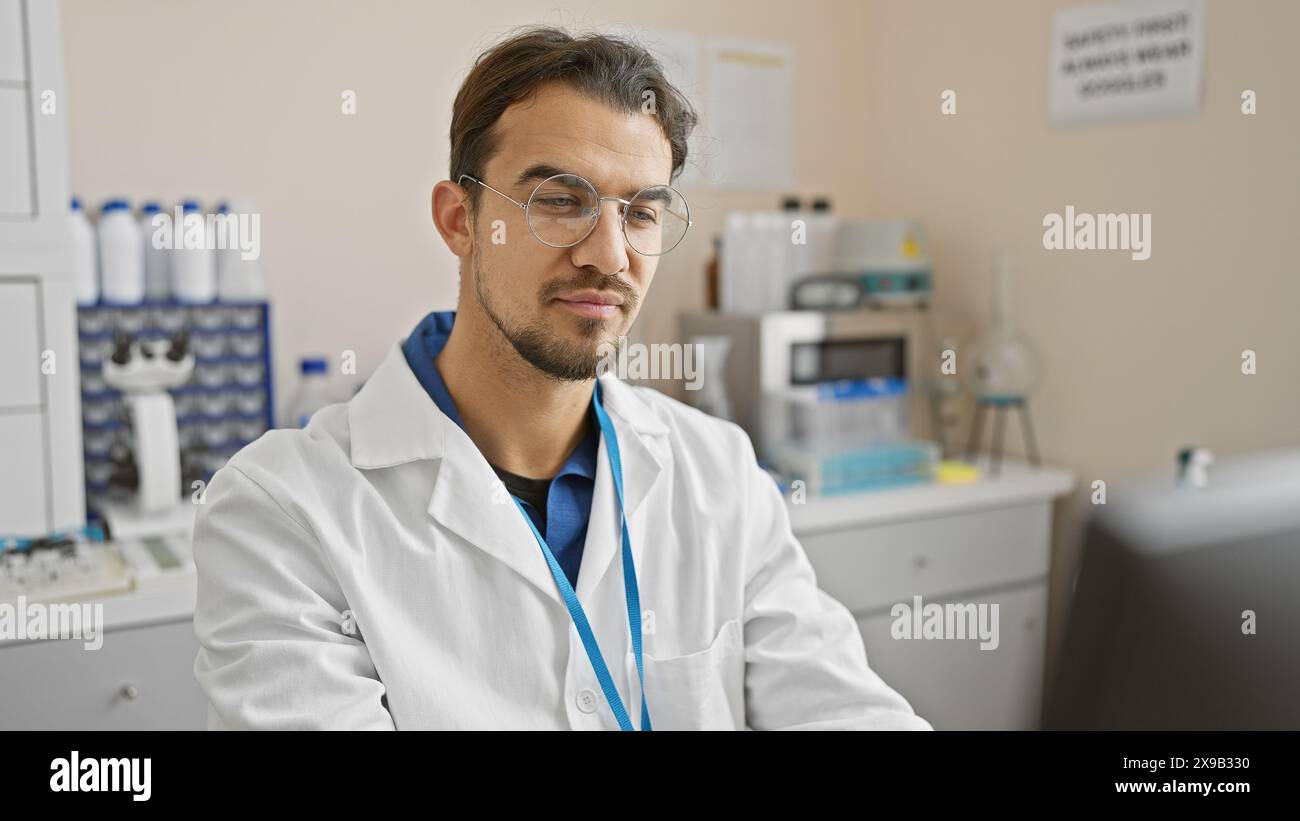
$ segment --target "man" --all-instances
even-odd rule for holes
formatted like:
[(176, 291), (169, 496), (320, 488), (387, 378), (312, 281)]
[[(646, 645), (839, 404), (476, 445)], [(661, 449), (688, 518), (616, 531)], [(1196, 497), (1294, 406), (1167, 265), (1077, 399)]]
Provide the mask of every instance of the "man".
[(854, 618), (818, 588), (806, 556), (791, 533), (782, 498), (738, 427), (596, 371), (633, 322), (648, 292), (659, 256), (672, 250), (690, 225), (688, 204), (669, 184), (682, 168), (694, 113), (647, 52), (622, 40), (542, 28), (523, 31), (481, 55), (455, 99), (451, 132), (451, 177), (432, 190), (432, 219), (445, 244), (462, 262), (457, 313), (431, 314), (391, 353), (352, 401), (319, 411), (303, 431), (272, 431), (240, 453), (213, 479), (196, 522), (198, 677), (210, 700), (210, 726), (254, 728), (522, 728), (526, 729), (929, 728), (869, 669)]

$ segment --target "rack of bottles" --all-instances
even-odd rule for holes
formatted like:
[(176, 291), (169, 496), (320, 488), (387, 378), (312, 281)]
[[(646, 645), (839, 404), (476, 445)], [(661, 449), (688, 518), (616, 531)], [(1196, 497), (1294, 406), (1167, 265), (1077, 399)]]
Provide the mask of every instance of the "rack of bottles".
[(183, 487), (177, 489), (178, 498), (196, 489), (195, 482), (206, 482), (233, 454), (274, 426), (274, 405), (272, 392), (269, 307), (266, 301), (193, 305), (168, 301), (126, 306), (99, 304), (78, 307), (78, 330), (87, 503), (93, 514), (97, 501), (126, 493), (133, 442), (131, 422), (122, 394), (104, 384), (103, 361), (112, 355), (117, 334), (124, 333), (143, 340), (168, 338), (183, 330), (195, 355), (195, 368), (189, 382), (171, 391), (176, 407)]

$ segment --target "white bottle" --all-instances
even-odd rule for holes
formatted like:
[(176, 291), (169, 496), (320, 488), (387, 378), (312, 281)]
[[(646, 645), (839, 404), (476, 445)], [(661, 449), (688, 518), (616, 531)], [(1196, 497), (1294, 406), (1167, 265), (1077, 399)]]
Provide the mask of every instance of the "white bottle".
[[(258, 236), (253, 209), (244, 207), (232, 211), (226, 203), (221, 203), (214, 224), (217, 230), (216, 262), (219, 300), (223, 302), (248, 302), (259, 301), (265, 298), (265, 286), (258, 256), (260, 250), (257, 246)], [(244, 259), (246, 252), (250, 258)]]
[(144, 261), (144, 291), (145, 299), (151, 301), (168, 301), (172, 295), (169, 248), (163, 243), (155, 243), (154, 239), (160, 228), (165, 229), (158, 239), (171, 235), (170, 225), (171, 217), (163, 211), (157, 202), (149, 201), (142, 206), (139, 222), (142, 238)]
[(208, 246), (206, 227), (206, 217), (195, 200), (188, 200), (181, 203), (182, 217), (181, 224), (176, 227), (171, 260), (172, 290), (177, 301), (193, 304), (205, 304), (214, 301), (217, 294), (215, 268), (212, 250)]
[(800, 255), (806, 253), (807, 225), (800, 227), (797, 221), (805, 220), (805, 212), (800, 210), (798, 198), (785, 198), (780, 211), (768, 212), (771, 226), (765, 257), (767, 261), (765, 300), (761, 311), (784, 311), (790, 308), (790, 286), (794, 279), (791, 272), (799, 263)]
[(752, 292), (752, 275), (748, 273), (748, 253), (751, 241), (750, 234), (751, 219), (748, 212), (734, 211), (728, 214), (723, 232), (719, 270), (719, 307), (723, 313), (744, 313), (748, 311), (746, 296)]
[(100, 257), (102, 298), (105, 303), (117, 305), (137, 305), (144, 299), (144, 269), (142, 241), (139, 228), (131, 213), (129, 203), (123, 199), (111, 199), (104, 204), (97, 228), (99, 253)]
[(81, 306), (93, 306), (98, 302), (100, 290), (99, 285), (98, 254), (95, 230), (83, 211), (81, 201), (74, 197), (71, 201), (71, 225), (74, 253), (74, 279), (77, 304)]
[(328, 382), (328, 367), (326, 358), (307, 357), (300, 360), (300, 370), (301, 378), (297, 389), (287, 407), (284, 427), (297, 428), (305, 427), (313, 414), (317, 411), (333, 402)]

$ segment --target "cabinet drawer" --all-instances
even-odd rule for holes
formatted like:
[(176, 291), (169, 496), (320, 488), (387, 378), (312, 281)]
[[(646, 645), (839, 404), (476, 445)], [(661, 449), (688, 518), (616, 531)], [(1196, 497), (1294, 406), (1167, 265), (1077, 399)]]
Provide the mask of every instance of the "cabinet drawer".
[(20, 408), (34, 410), (42, 405), (40, 388), (41, 370), (37, 286), (34, 281), (17, 281), (0, 278), (0, 410)]
[(916, 595), (927, 597), (1010, 584), (1046, 576), (1049, 559), (1050, 503), (1037, 503), (839, 531), (811, 534), (799, 537), (815, 570), (819, 586), (857, 614), (911, 600)]
[[(0, 452), (3, 456), (0, 465), (0, 536), (37, 536), (46, 534), (50, 529), (47, 516), (46, 493), (48, 473), (45, 452), (44, 422), (40, 410), (23, 412), (0, 412)], [(0, 701), (4, 691), (0, 688)]]
[(870, 667), (907, 700), (917, 714), (929, 721), (936, 730), (1030, 730), (1040, 728), (1045, 637), (1046, 586), (1039, 584), (1020, 589), (991, 591), (959, 600), (961, 604), (998, 604), (998, 647), (982, 649), (979, 639), (893, 639), (891, 631), (893, 619), (888, 612), (858, 620)]
[(29, 114), (26, 89), (0, 85), (0, 219), (32, 218), (35, 211), (32, 180), (32, 153), (30, 143)]
[(0, 648), (0, 730), (27, 729), (54, 730), (205, 729), (207, 702), (192, 672), (198, 648), (191, 620), (187, 620), (107, 632), (99, 650), (86, 650), (81, 640), (37, 641)]
[(20, 84), (26, 81), (26, 53), (21, 0), (0, 0), (0, 84)]

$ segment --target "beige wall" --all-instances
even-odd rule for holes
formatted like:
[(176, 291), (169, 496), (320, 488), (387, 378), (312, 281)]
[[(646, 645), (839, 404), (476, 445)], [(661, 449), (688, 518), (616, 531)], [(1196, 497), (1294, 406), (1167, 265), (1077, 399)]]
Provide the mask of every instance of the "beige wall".
[[(1205, 444), (1221, 454), (1300, 441), (1300, 370), (1293, 363), (1300, 337), (1300, 265), (1292, 243), (1300, 210), (1300, 102), (1294, 92), (1300, 56), (1289, 41), (1300, 27), (1300, 3), (1211, 2), (1203, 109), (1196, 117), (1055, 131), (1046, 120), (1049, 30), (1056, 2), (922, 2), (918, 0), (602, 3), (540, 13), (528, 2), (112, 2), (65, 0), (73, 187), (94, 202), (109, 194), (253, 198), (262, 212), (264, 259), (275, 307), (277, 364), (282, 380), (300, 353), (357, 351), (361, 375), (428, 309), (453, 305), (457, 269), (428, 220), (428, 189), (446, 174), (449, 103), (474, 53), (511, 26), (533, 22), (588, 26), (617, 21), (653, 28), (782, 38), (797, 47), (795, 169), (799, 194), (828, 193), (843, 214), (916, 215), (927, 222), (937, 274), (939, 328), (967, 339), (987, 317), (990, 249), (1003, 245), (1019, 253), (1015, 314), (1046, 368), (1033, 409), (1045, 458), (1077, 470), (1082, 483), (1171, 464), (1175, 449), (1187, 443)], [(646, 339), (671, 339), (678, 309), (699, 307), (708, 245), (728, 208), (768, 206), (778, 196), (688, 190), (699, 228), (661, 267), (638, 331)], [(1151, 212), (1153, 257), (1137, 263), (1122, 252), (1044, 252), (1042, 217), (1070, 205), (1091, 212)], [(1055, 587), (1059, 594), (1073, 550), (1063, 515)], [(338, 109), (343, 88), (358, 92), (358, 116), (344, 118)], [(1243, 377), (1238, 358), (1246, 347), (1258, 351), (1259, 374)], [(1258, 92), (1259, 114), (1239, 114), (1239, 94), (1247, 87)], [(958, 115), (940, 116), (939, 94), (957, 91)]]
[[(1056, 131), (1046, 122), (1049, 34), (1053, 12), (1069, 3), (1028, 0), (972, 3), (929, 0), (872, 0), (865, 11), (869, 117), (866, 181), (872, 214), (914, 214), (926, 220), (936, 265), (940, 327), (977, 328), (988, 316), (991, 247), (1010, 246), (1019, 256), (1014, 312), (1024, 333), (1038, 346), (1045, 371), (1033, 412), (1044, 459), (1076, 469), (1082, 485), (1154, 468), (1172, 473), (1174, 453), (1184, 444), (1202, 444), (1221, 454), (1300, 442), (1300, 258), (1294, 244), (1300, 212), (1300, 100), (1295, 93), (1300, 61), (1292, 36), (1300, 27), (1300, 5), (1286, 0), (1210, 3), (1202, 112), (1192, 117)], [(1152, 213), (1152, 258), (1139, 263), (1124, 252), (1044, 251), (1042, 217), (1070, 205), (1081, 211)], [(1054, 627), (1058, 626), (1068, 564), (1074, 557), (1069, 511), (1062, 509), (1054, 574)], [(1258, 93), (1258, 114), (1242, 116), (1239, 97), (1245, 88)], [(1240, 357), (1247, 347), (1258, 352), (1258, 374), (1243, 376)], [(942, 90), (957, 91), (957, 115), (940, 115)], [(1015, 423), (1008, 426), (1010, 446), (1020, 449)]]

